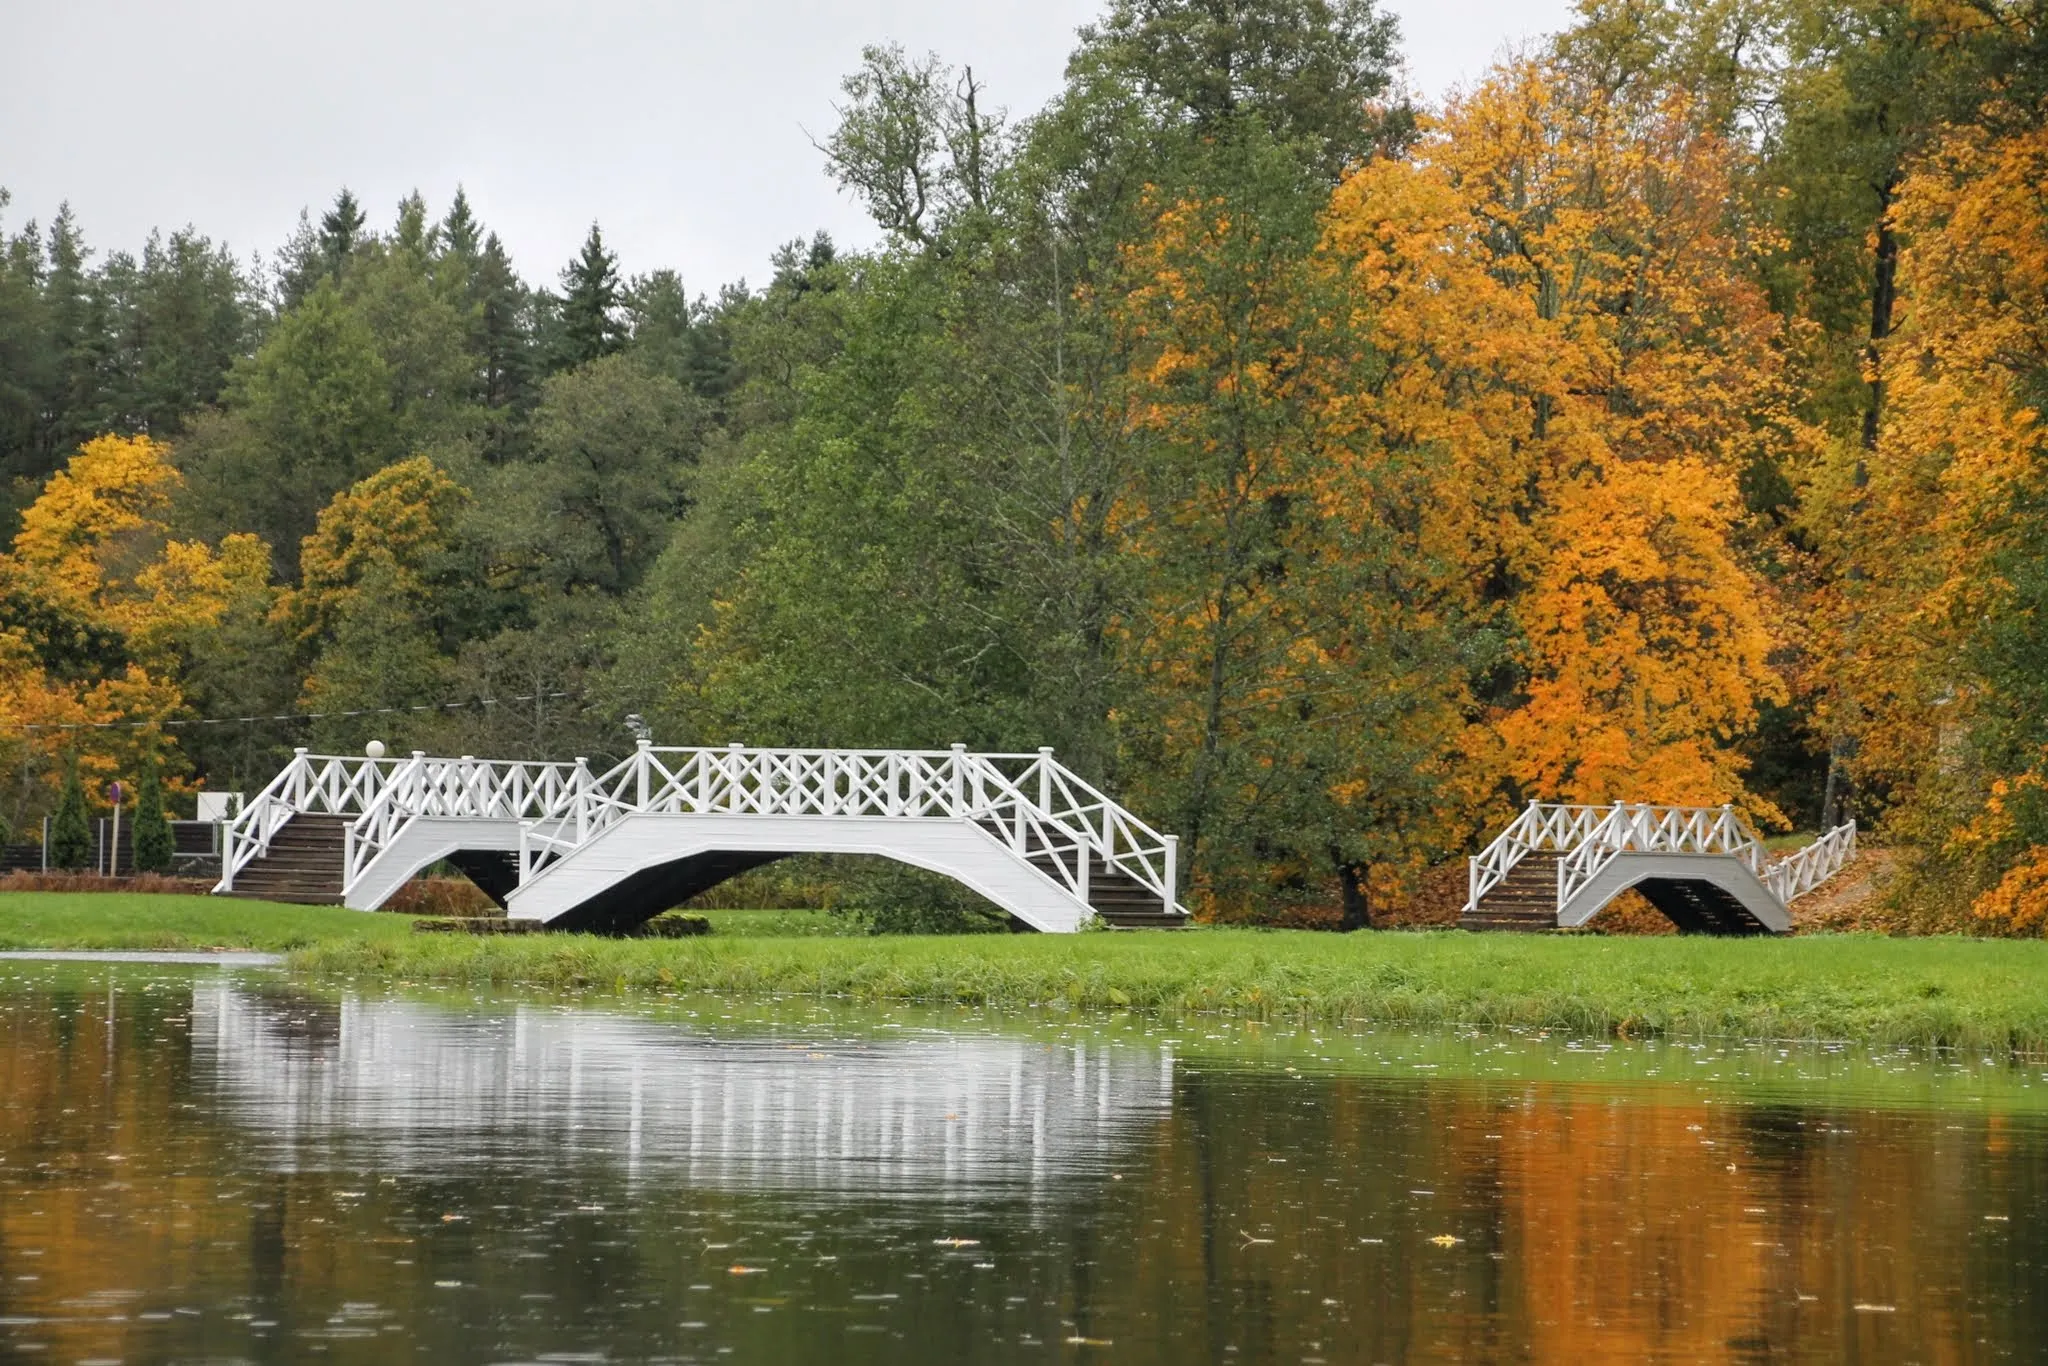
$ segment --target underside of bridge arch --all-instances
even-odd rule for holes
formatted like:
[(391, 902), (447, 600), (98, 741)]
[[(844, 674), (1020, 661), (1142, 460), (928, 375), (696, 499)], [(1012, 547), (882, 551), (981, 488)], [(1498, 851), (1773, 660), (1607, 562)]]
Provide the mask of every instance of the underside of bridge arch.
[(639, 813), (625, 818), (532, 876), (508, 896), (510, 917), (560, 928), (609, 931), (625, 930), (734, 875), (797, 854), (874, 855), (951, 879), (1034, 929), (1065, 932), (1078, 929), (1096, 911), (978, 823), (960, 820), (829, 816), (742, 817)]
[(1715, 855), (1629, 853), (1617, 856), (1574, 895), (1557, 916), (1560, 927), (1578, 927), (1593, 919), (1624, 891), (1637, 890), (1683, 933), (1728, 936), (1779, 934), (1790, 930), (1788, 911), (1747, 866), (1735, 857)]
[(628, 930), (733, 877), (793, 855), (793, 851), (706, 851), (632, 872), (548, 923), (551, 928), (600, 933)]

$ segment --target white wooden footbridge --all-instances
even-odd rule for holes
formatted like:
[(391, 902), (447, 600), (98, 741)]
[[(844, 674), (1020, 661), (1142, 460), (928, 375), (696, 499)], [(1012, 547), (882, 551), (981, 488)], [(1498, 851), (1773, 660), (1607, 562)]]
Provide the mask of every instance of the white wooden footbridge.
[(1839, 872), (1856, 855), (1856, 826), (1852, 820), (1784, 858), (1772, 858), (1754, 831), (1729, 807), (1702, 808), (1619, 803), (1609, 806), (1532, 803), (1469, 865), (1469, 894), (1460, 923), (1470, 929), (1537, 929), (1582, 927), (1625, 890), (1636, 889), (1684, 932), (1720, 934), (1786, 933), (1791, 929), (1790, 904)]
[(1051, 749), (1025, 754), (924, 751), (657, 747), (643, 742), (629, 758), (600, 772), (581, 759), (562, 764), (411, 755), (404, 758), (317, 756), (302, 750), (225, 831), (219, 893), (377, 909), (412, 877), (443, 859), (457, 865), (517, 920), (578, 929), (627, 929), (738, 873), (800, 852), (880, 855), (951, 877), (1038, 931), (1074, 931), (1095, 916), (1123, 926), (1177, 926), (1187, 919), (1176, 898), (1176, 839), (1155, 831), (1054, 759)]

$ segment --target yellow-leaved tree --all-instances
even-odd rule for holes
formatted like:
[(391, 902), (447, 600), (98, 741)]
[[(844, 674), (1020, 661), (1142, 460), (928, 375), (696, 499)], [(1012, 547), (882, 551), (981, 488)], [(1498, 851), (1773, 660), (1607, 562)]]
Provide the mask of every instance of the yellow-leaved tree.
[[(470, 500), (470, 493), (424, 455), (383, 467), (335, 496), (319, 514), (314, 532), (303, 540), (300, 553), (301, 585), (280, 597), (276, 616), (292, 633), (308, 668), (300, 701), (311, 711), (329, 713), (419, 705), (445, 696), (449, 670), (443, 618), (458, 609), (463, 596), (453, 562), (459, 519)], [(382, 730), (376, 722), (328, 715), (314, 725), (315, 744), (344, 748)]]
[(1786, 330), (1746, 268), (1751, 252), (1734, 211), (1739, 151), (1707, 131), (1682, 93), (1616, 95), (1553, 63), (1510, 63), (1448, 108), (1409, 161), (1372, 164), (1342, 186), (1328, 216), (1325, 256), (1353, 275), (1382, 373), (1346, 400), (1353, 420), (1441, 450), (1449, 464), (1424, 537), (1444, 559), (1465, 566), (1468, 609), (1492, 615), (1514, 638), (1516, 673), (1490, 696), (1503, 774), (1519, 795), (1562, 800), (1736, 803), (1768, 821), (1779, 814), (1745, 787), (1739, 741), (1786, 685), (1773, 665), (1774, 593), (1743, 552), (1740, 476), (1759, 457), (1800, 457), (1814, 439), (1795, 419), (1781, 352)]
[[(1978, 916), (2008, 930), (2038, 932), (2048, 925), (2048, 642), (2039, 629), (2048, 600), (2041, 550), (2048, 529), (2048, 275), (2048, 137), (2040, 112), (1998, 107), (1986, 125), (1949, 130), (1901, 186), (1892, 221), (1904, 244), (1899, 273), (1901, 326), (1885, 344), (1879, 365), (1887, 402), (1877, 451), (1815, 483), (1809, 514), (1835, 560), (1842, 594), (1835, 626), (1855, 667), (1840, 680), (1859, 777), (1889, 802), (1893, 832), (1941, 854), (1933, 865), (1941, 885), (1979, 891)], [(1940, 886), (1915, 893), (1938, 904)]]
[(9, 553), (0, 559), (0, 591), (9, 610), (0, 619), (0, 725), (21, 745), (24, 775), (53, 791), (63, 752), (76, 748), (90, 790), (96, 793), (114, 776), (133, 776), (144, 753), (173, 757), (161, 726), (185, 705), (177, 680), (191, 633), (217, 623), (239, 581), (268, 579), (268, 550), (253, 536), (229, 536), (220, 549), (171, 538), (166, 519), (182, 484), (167, 447), (146, 437), (102, 436), (81, 446), (27, 510)]

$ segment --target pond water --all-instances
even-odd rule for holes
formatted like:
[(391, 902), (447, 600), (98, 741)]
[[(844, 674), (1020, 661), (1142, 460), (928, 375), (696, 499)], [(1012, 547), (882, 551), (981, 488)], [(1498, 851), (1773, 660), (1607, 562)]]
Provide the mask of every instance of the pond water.
[(2030, 1361), (2048, 1358), (2048, 1064), (1720, 1042), (1612, 1045), (1537, 1036), (1327, 1032), (1227, 1023), (855, 1009), (812, 1002), (573, 1005), (539, 998), (322, 990), (272, 972), (7, 962), (0, 975), (0, 1361), (748, 1361), (765, 1362)]

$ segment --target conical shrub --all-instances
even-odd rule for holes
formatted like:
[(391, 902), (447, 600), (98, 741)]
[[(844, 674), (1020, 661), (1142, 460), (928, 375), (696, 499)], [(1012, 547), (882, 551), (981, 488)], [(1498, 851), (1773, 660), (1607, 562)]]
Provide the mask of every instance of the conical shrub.
[(152, 760), (146, 764), (138, 787), (132, 834), (133, 867), (137, 873), (168, 873), (173, 866), (175, 849), (172, 829), (164, 811), (160, 776), (157, 764)]
[(52, 825), (49, 852), (52, 865), (66, 871), (84, 870), (93, 861), (93, 842), (87, 814), (85, 795), (79, 773), (77, 758), (74, 754), (69, 757), (60, 801)]

